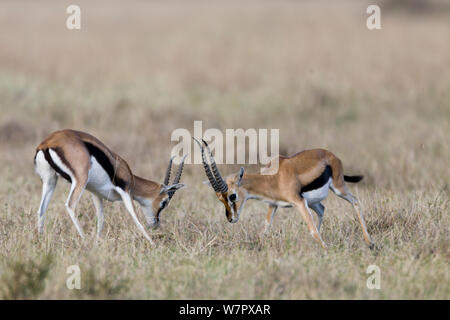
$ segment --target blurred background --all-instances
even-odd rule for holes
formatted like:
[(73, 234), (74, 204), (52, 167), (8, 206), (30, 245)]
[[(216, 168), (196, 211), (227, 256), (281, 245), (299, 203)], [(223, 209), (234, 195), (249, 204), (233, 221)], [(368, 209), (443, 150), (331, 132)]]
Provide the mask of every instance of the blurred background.
[[(0, 1), (0, 206), (0, 298), (220, 298), (224, 299), (399, 298), (449, 298), (449, 230), (450, 42), (450, 4), (445, 0), (325, 1), (12, 1)], [(80, 222), (90, 239), (81, 242), (63, 208), (69, 187), (61, 181), (48, 211), (44, 237), (40, 240), (35, 233), (36, 213), (39, 202), (41, 185), (32, 165), (36, 146), (53, 130), (72, 128), (92, 133), (128, 161), (135, 174), (161, 182), (175, 142), (169, 140), (175, 128), (193, 129), (194, 120), (203, 120), (203, 128), (280, 129), (280, 153), (286, 156), (307, 148), (325, 147), (342, 159), (346, 174), (365, 174), (364, 182), (351, 187), (365, 208), (368, 230), (382, 251), (370, 251), (364, 245), (360, 229), (347, 204), (332, 195), (325, 202), (328, 211), (321, 232), (330, 249), (325, 255), (314, 243), (294, 209), (277, 213), (271, 237), (259, 239), (266, 207), (260, 203), (249, 203), (238, 225), (226, 223), (222, 207), (209, 187), (202, 185), (205, 176), (201, 166), (186, 165), (182, 181), (190, 187), (179, 191), (164, 214), (161, 229), (151, 232), (159, 247), (149, 248), (119, 203), (105, 208), (106, 223), (100, 246), (94, 246), (95, 212), (89, 197), (84, 196), (78, 209)], [(66, 267), (78, 262), (83, 269), (83, 291), (66, 290)], [(366, 289), (366, 265), (377, 264), (383, 272), (382, 290)], [(81, 7), (81, 30), (66, 29), (67, 7), (73, 3)], [(381, 30), (368, 30), (366, 8), (373, 3), (381, 7)], [(236, 167), (222, 165), (223, 174), (235, 173)]]
[[(368, 175), (371, 182), (384, 187), (416, 188), (445, 181), (448, 176), (450, 91), (450, 12), (448, 1), (417, 0), (411, 1), (385, 1), (192, 1), (128, 1), (78, 1), (81, 11), (81, 30), (68, 30), (65, 25), (69, 1), (2, 1), (0, 15), (0, 140), (3, 150), (0, 161), (20, 166), (20, 171), (29, 170), (35, 146), (48, 132), (63, 128), (74, 128), (91, 132), (124, 157), (141, 175), (160, 176), (174, 143), (170, 143), (170, 133), (176, 128), (193, 129), (193, 120), (203, 120), (203, 128), (280, 128), (280, 153), (287, 155), (307, 148), (326, 147), (340, 156), (348, 167)], [(382, 29), (370, 31), (366, 26), (368, 4), (378, 4), (381, 8)]]

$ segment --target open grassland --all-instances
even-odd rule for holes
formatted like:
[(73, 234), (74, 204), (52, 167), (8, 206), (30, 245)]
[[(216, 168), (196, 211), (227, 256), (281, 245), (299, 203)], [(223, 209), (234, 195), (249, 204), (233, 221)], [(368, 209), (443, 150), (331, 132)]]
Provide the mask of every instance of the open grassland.
[[(388, 8), (382, 12), (382, 31), (368, 31), (365, 25), (367, 3), (356, 0), (332, 5), (323, 1), (291, 2), (182, 3), (110, 2), (79, 2), (82, 9), (82, 30), (69, 32), (65, 27), (67, 1), (49, 2), (4, 2), (0, 7), (0, 298), (79, 298), (314, 299), (318, 298), (357, 299), (433, 299), (450, 297), (449, 255), (450, 63), (450, 14), (444, 10), (431, 10), (421, 13)], [(260, 203), (249, 203), (238, 224), (230, 225), (212, 190), (201, 183), (205, 178), (201, 166), (186, 165), (182, 180), (189, 187), (177, 192), (168, 209), (163, 212), (161, 229), (152, 232), (158, 248), (152, 249), (138, 231), (121, 204), (105, 204), (105, 225), (100, 243), (94, 245), (96, 220), (93, 205), (86, 193), (77, 210), (88, 239), (80, 240), (63, 206), (70, 187), (61, 179), (48, 211), (43, 238), (36, 235), (36, 215), (42, 187), (32, 165), (36, 145), (51, 131), (63, 128), (75, 128), (93, 133), (126, 159), (138, 175), (162, 181), (172, 146), (170, 135), (175, 128), (193, 129), (193, 120), (203, 120), (203, 128), (280, 128), (280, 153), (287, 155), (308, 148), (327, 147), (342, 159), (347, 174), (364, 173), (363, 183), (349, 186), (364, 206), (368, 230), (380, 249), (372, 251), (365, 246), (358, 223), (349, 205), (332, 194), (324, 203), (327, 208), (321, 233), (329, 248), (326, 252), (312, 240), (299, 214), (292, 209), (278, 210), (270, 236), (261, 238), (266, 207)], [(66, 267), (76, 264), (81, 268), (82, 290), (66, 289)], [(381, 268), (381, 290), (368, 290), (366, 268), (373, 263)], [(238, 166), (220, 166), (225, 175), (236, 171)]]

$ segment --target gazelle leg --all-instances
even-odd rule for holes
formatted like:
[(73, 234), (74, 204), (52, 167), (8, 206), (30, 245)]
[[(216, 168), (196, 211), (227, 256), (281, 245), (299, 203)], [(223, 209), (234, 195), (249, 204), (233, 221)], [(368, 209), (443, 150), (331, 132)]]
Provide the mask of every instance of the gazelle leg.
[(355, 197), (349, 193), (348, 194), (348, 195), (344, 197), (343, 195), (342, 198), (346, 200), (352, 204), (352, 206), (356, 213), (363, 232), (364, 240), (365, 240), (366, 244), (373, 248), (374, 244), (367, 230), (361, 206), (358, 201), (356, 197)]
[(104, 216), (103, 203), (101, 198), (97, 195), (93, 193), (92, 194), (92, 199), (96, 210), (97, 220), (97, 227), (96, 240), (98, 240), (100, 236), (103, 226), (104, 220)]
[(297, 208), (301, 214), (309, 229), (310, 233), (315, 240), (319, 242), (324, 249), (328, 248), (327, 247), (323, 241), (314, 223), (311, 212), (308, 206), (306, 199), (297, 197), (297, 198), (291, 201), (290, 202), (294, 204)]
[(131, 216), (134, 222), (138, 228), (143, 234), (146, 239), (152, 244), (150, 245), (154, 245), (154, 243), (149, 236), (142, 225), (137, 218), (132, 200), (129, 194), (117, 186), (116, 190), (120, 195), (122, 199), (127, 210)]
[(266, 217), (265, 224), (264, 235), (268, 234), (268, 230), (269, 231), (273, 221), (274, 216), (278, 207), (276, 206), (269, 205), (268, 211)]
[(37, 212), (37, 224), (38, 232), (42, 234), (45, 215), (46, 211), (56, 186), (58, 177), (55, 171), (46, 160), (43, 152), (39, 151), (35, 157), (35, 168), (36, 172), (40, 177), (42, 181), (42, 194), (40, 203), (39, 208)]
[(323, 218), (325, 207), (320, 203), (316, 203), (312, 205), (310, 205), (311, 209), (313, 209), (316, 213), (318, 217), (318, 224), (317, 228), (320, 233), (320, 230)]
[(81, 238), (84, 238), (84, 234), (82, 229), (76, 217), (75, 210), (78, 203), (85, 188), (87, 179), (83, 179), (83, 180), (79, 182), (74, 178), (72, 178), (72, 185), (70, 193), (65, 206), (67, 211), (79, 234)]
[(362, 209), (356, 197), (351, 194), (348, 190), (345, 185), (343, 187), (339, 188), (332, 188), (332, 189), (338, 196), (347, 201), (351, 204), (356, 213), (361, 227), (363, 232), (364, 239), (366, 243), (370, 248), (374, 248), (374, 244), (367, 230), (363, 214)]
[(43, 226), (45, 218), (45, 213), (47, 209), (55, 189), (57, 181), (57, 176), (55, 172), (54, 172), (42, 178), (42, 186), (42, 195), (40, 205), (37, 214), (37, 223), (38, 233), (42, 234), (43, 230)]

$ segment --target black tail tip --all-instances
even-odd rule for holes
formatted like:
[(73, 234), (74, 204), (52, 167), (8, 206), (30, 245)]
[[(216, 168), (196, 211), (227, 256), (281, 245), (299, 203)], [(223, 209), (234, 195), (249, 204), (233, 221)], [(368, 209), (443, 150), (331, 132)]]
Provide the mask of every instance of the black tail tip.
[(353, 176), (348, 176), (344, 175), (344, 181), (352, 183), (356, 183), (361, 181), (361, 180), (365, 177), (361, 175)]

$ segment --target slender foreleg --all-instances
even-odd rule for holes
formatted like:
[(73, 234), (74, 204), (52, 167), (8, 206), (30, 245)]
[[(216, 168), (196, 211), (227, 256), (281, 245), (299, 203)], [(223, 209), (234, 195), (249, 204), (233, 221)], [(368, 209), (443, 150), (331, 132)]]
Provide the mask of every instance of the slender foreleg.
[(147, 233), (142, 225), (137, 218), (136, 214), (135, 213), (134, 205), (132, 201), (132, 199), (128, 192), (125, 191), (118, 187), (117, 186), (116, 190), (120, 195), (122, 199), (127, 210), (131, 216), (134, 222), (138, 228), (143, 234), (146, 239), (152, 244), (150, 245), (154, 245), (154, 243), (150, 237)]
[(278, 207), (273, 205), (269, 205), (268, 211), (266, 217), (265, 224), (264, 235), (267, 235), (269, 231), (273, 221), (273, 219), (278, 208)]
[(102, 231), (104, 222), (104, 211), (102, 199), (97, 195), (93, 193), (92, 194), (92, 199), (96, 210), (97, 222), (97, 227), (96, 240), (98, 240)]

